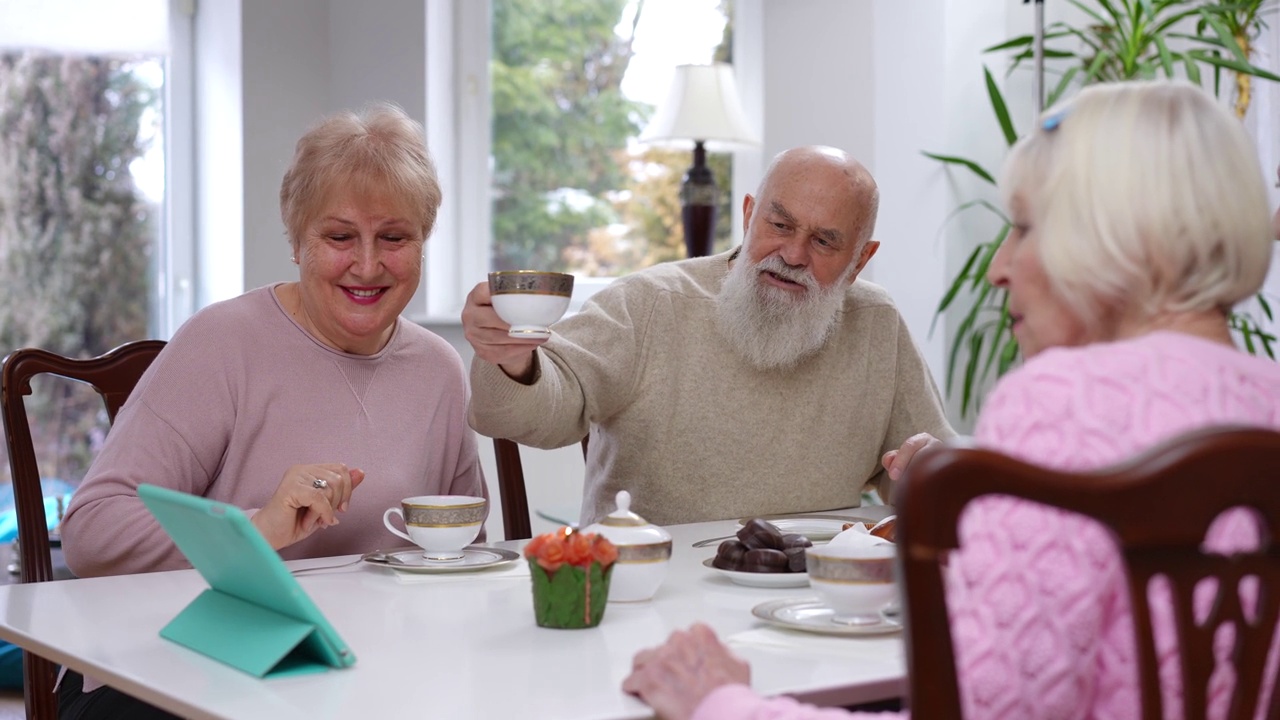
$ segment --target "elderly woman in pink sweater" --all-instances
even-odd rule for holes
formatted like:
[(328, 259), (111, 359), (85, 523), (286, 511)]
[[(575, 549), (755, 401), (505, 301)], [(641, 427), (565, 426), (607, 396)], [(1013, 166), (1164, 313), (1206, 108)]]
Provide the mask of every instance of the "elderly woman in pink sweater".
[[(475, 436), (466, 422), (467, 386), (461, 358), (446, 340), (400, 317), (420, 284), (425, 242), (433, 229), (442, 194), (421, 126), (392, 104), (376, 104), (359, 113), (344, 112), (325, 118), (301, 137), (280, 188), (280, 209), (298, 279), (258, 288), (201, 310), (179, 329), (134, 389), (71, 504), (62, 527), (66, 564), (81, 577), (187, 568), (186, 560), (139, 499), (139, 483), (157, 484), (243, 507), (269, 543), (287, 560), (364, 552), (394, 541), (382, 524), (382, 513), (408, 496), (434, 494), (487, 496)], [(147, 719), (172, 716), (93, 680), (68, 671), (59, 685), (59, 707), (62, 720), (116, 717)]]
[[(1260, 289), (1271, 261), (1273, 235), (1280, 238), (1280, 212), (1269, 225), (1266, 191), (1253, 146), (1238, 122), (1201, 90), (1188, 85), (1155, 81), (1094, 86), (1046, 114), (1038, 128), (1013, 149), (1001, 183), (1014, 227), (992, 262), (988, 279), (1007, 291), (1012, 331), (1028, 361), (1000, 381), (983, 409), (976, 432), (978, 444), (1044, 466), (1076, 472), (1107, 466), (1191, 429), (1220, 424), (1243, 424), (1280, 429), (1280, 364), (1238, 351), (1229, 332), (1228, 311)], [(1134, 639), (1120, 556), (1103, 529), (1090, 521), (1029, 502), (993, 497), (976, 501), (960, 522), (961, 550), (952, 556), (947, 587), (964, 715), (969, 718), (1128, 718), (1140, 715)], [(639, 653), (623, 688), (650, 703), (662, 718), (846, 718), (858, 715), (803, 705), (787, 698), (764, 699), (749, 690), (749, 670), (703, 625), (675, 634), (663, 646)], [(1257, 529), (1241, 510), (1220, 516), (1206, 542), (1221, 551), (1256, 545)], [(1167, 715), (1181, 716), (1181, 697), (1171, 625), (1159, 633)], [(1209, 717), (1223, 717), (1231, 689), (1227, 672), (1210, 687)]]

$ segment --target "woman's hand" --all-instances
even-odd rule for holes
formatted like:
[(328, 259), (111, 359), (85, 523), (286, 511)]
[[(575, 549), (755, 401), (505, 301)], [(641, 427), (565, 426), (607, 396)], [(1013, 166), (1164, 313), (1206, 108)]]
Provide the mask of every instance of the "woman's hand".
[(346, 512), (353, 490), (364, 480), (364, 471), (357, 469), (349, 469), (341, 463), (324, 463), (292, 466), (286, 471), (278, 488), (266, 505), (253, 515), (252, 521), (274, 549), (286, 547), (307, 537), (317, 530), (338, 524), (337, 512)]
[(660, 718), (667, 720), (688, 720), (706, 696), (719, 687), (731, 684), (750, 684), (750, 669), (748, 664), (735, 656), (721, 643), (710, 628), (702, 624), (695, 624), (687, 631), (675, 631), (664, 645), (637, 653), (633, 661), (633, 673), (623, 681), (622, 690), (637, 696), (652, 707)]
[(477, 284), (468, 295), (462, 314), (462, 321), (466, 338), (472, 346), (476, 355), (485, 361), (498, 366), (512, 379), (528, 384), (533, 380), (534, 351), (538, 345), (545, 343), (547, 339), (515, 338), (508, 335), (510, 325), (501, 319), (493, 308), (488, 282)]

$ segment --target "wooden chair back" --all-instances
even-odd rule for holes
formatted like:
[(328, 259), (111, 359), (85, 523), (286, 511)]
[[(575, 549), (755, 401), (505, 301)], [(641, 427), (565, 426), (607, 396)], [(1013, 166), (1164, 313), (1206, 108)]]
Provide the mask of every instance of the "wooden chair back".
[[(531, 519), (519, 446), (514, 440), (495, 438), (493, 440), (498, 475), (499, 495), (501, 500), (505, 539), (509, 540), (530, 538), (532, 534)], [(585, 436), (581, 442), (584, 459), (587, 457), (589, 436)]]
[[(957, 522), (969, 501), (988, 494), (1018, 497), (1089, 516), (1111, 530), (1126, 566), (1140, 676), (1143, 719), (1163, 718), (1162, 697), (1147, 589), (1152, 577), (1165, 576), (1171, 586), (1182, 676), (1184, 718), (1195, 720), (1205, 717), (1207, 684), (1215, 663), (1212, 643), (1218, 627), (1230, 623), (1236, 628), (1233, 661), (1237, 677), (1228, 718), (1254, 719), (1264, 681), (1264, 669), (1280, 609), (1280, 433), (1260, 429), (1218, 428), (1193, 432), (1163, 444), (1123, 464), (1095, 473), (1069, 474), (1036, 467), (988, 450), (948, 447), (920, 455), (904, 474), (897, 499), (899, 518), (896, 529), (907, 618), (909, 702), (915, 718), (960, 718), (961, 710), (942, 572), (947, 553), (957, 547)], [(1224, 509), (1249, 507), (1260, 521), (1262, 539), (1259, 551), (1225, 555), (1205, 552), (1201, 546), (1208, 528)], [(1216, 577), (1221, 594), (1204, 622), (1196, 622), (1192, 597), (1198, 581)], [(1244, 577), (1255, 577), (1259, 587), (1255, 612), (1246, 612), (1238, 590)], [(1280, 692), (1273, 692), (1265, 718), (1280, 719)], [(1270, 684), (1275, 688), (1280, 669), (1271, 668)]]
[[(142, 375), (166, 343), (159, 340), (144, 340), (124, 344), (98, 357), (87, 359), (67, 358), (45, 350), (28, 348), (14, 351), (4, 358), (0, 371), (0, 410), (3, 420), (17, 514), (21, 569), (20, 582), (44, 582), (53, 579), (51, 552), (41, 480), (24, 398), (32, 393), (31, 380), (37, 376), (47, 374), (87, 383), (103, 398), (111, 422)], [(24, 652), (24, 689), (27, 717), (34, 720), (53, 720), (58, 716), (54, 688), (56, 665), (29, 652)]]

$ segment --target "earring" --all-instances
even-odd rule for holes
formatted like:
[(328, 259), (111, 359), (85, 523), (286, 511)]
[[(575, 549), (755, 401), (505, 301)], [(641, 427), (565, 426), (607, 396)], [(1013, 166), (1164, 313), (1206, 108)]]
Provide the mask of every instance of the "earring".
[(290, 261), (296, 264), (297, 260), (296, 255), (291, 255), (290, 257)]

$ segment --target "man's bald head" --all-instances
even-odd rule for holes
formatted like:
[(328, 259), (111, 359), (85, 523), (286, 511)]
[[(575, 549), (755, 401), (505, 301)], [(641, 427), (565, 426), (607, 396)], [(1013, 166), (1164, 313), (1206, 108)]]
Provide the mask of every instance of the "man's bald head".
[(879, 193), (877, 184), (865, 166), (845, 151), (829, 146), (811, 145), (788, 149), (776, 155), (767, 168), (756, 192), (757, 200), (768, 200), (774, 187), (794, 183), (826, 183), (834, 190), (844, 193), (849, 207), (854, 208), (853, 227), (848, 229), (860, 245), (872, 237), (878, 213)]

